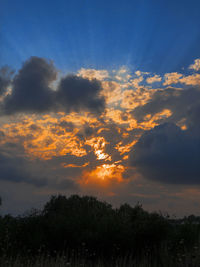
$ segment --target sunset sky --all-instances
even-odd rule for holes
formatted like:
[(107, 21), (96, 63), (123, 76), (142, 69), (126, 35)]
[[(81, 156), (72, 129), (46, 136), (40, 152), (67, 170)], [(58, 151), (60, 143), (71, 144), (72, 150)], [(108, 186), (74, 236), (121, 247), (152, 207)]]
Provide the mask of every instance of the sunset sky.
[(20, 214), (33, 207), (40, 208), (54, 194), (66, 194), (93, 195), (116, 206), (125, 202), (134, 205), (139, 201), (146, 210), (167, 212), (179, 216), (191, 214), (200, 215), (200, 15), (200, 2), (193, 0), (139, 0), (106, 0), (66, 0), (50, 1), (1, 0), (0, 7), (0, 195), (3, 201), (0, 213)]

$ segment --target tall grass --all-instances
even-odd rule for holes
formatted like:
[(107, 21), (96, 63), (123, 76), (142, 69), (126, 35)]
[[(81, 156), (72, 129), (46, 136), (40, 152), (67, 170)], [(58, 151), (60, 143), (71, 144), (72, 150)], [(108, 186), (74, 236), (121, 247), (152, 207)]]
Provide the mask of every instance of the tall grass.
[(175, 256), (170, 255), (170, 253), (166, 248), (156, 254), (152, 255), (144, 255), (139, 259), (135, 259), (134, 255), (128, 254), (126, 256), (120, 257), (116, 255), (106, 259), (102, 258), (96, 259), (95, 261), (91, 260), (88, 260), (87, 255), (86, 257), (78, 255), (80, 253), (74, 253), (74, 255), (70, 256), (66, 253), (61, 255), (57, 255), (53, 257), (49, 255), (39, 255), (34, 257), (26, 256), (22, 256), (8, 257), (4, 255), (0, 259), (0, 266), (4, 267), (196, 267), (200, 266), (200, 251), (199, 247), (195, 247), (193, 251), (189, 253), (184, 251), (180, 252), (179, 250), (174, 254)]

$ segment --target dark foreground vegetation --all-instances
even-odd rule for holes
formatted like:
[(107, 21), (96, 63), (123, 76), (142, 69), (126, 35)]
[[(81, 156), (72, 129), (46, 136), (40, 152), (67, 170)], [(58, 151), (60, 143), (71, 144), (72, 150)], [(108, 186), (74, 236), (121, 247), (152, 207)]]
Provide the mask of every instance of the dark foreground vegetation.
[(0, 217), (0, 266), (11, 266), (15, 267), (24, 266), (30, 267), (37, 266), (45, 267), (58, 266), (62, 267), (67, 266), (160, 266), (200, 266), (200, 218), (192, 215), (183, 219), (173, 219), (158, 213), (150, 213), (144, 210), (139, 203), (134, 208), (125, 203), (115, 210), (109, 203), (99, 201), (95, 198), (86, 196), (82, 197), (75, 195), (68, 198), (60, 195), (58, 196), (52, 196), (41, 211), (37, 210), (33, 210), (25, 215), (16, 217), (8, 215)]

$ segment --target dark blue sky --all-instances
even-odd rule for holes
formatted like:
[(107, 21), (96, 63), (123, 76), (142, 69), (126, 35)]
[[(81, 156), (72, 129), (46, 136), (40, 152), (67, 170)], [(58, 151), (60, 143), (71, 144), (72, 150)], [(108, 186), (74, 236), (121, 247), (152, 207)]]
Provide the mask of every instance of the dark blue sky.
[(14, 68), (19, 68), (22, 62), (31, 56), (38, 56), (48, 58), (54, 60), (56, 66), (64, 71), (75, 71), (83, 67), (87, 68), (112, 69), (122, 65), (127, 65), (132, 70), (138, 69), (162, 74), (167, 72), (178, 71), (183, 67), (186, 67), (199, 57), (200, 53), (200, 18), (199, 14), (200, 8), (200, 1), (176, 0), (142, 0), (138, 1), (132, 0), (75, 0), (60, 0), (56, 1), (38, 0), (33, 1), (21, 0), (16, 1), (12, 0), (1, 0), (1, 10), (0, 61), (0, 65), (8, 64)]

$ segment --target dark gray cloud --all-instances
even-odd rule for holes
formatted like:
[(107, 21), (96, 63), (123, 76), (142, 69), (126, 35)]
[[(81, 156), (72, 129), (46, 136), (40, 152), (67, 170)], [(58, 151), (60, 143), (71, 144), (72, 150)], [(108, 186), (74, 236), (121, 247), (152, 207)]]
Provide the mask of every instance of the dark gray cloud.
[(0, 95), (4, 94), (6, 91), (8, 87), (11, 83), (11, 78), (13, 74), (13, 72), (9, 67), (5, 66), (5, 67), (0, 68)]
[(148, 179), (159, 181), (164, 183), (179, 184), (200, 184), (200, 160), (199, 156), (200, 146), (200, 136), (192, 134), (193, 129), (192, 128), (186, 131), (183, 131), (173, 123), (165, 123), (165, 124), (158, 126), (151, 130), (144, 133), (136, 145), (135, 145), (130, 153), (130, 165), (136, 169), (141, 174)]
[(105, 105), (104, 98), (100, 96), (100, 93), (102, 89), (101, 84), (100, 82), (95, 79), (90, 81), (90, 80), (74, 75), (67, 75), (66, 77), (62, 79), (59, 85), (56, 95), (56, 100), (58, 107), (68, 112), (72, 110), (75, 111), (79, 111), (83, 109), (86, 109), (90, 111), (96, 112), (100, 112), (104, 109)]
[[(68, 75), (60, 81), (58, 87), (55, 91), (51, 88), (52, 84), (57, 78), (57, 71), (54, 66), (52, 61), (49, 61), (43, 58), (36, 57), (32, 57), (28, 60), (27, 60), (12, 81), (12, 93), (5, 98), (3, 105), (3, 109), (6, 114), (11, 114), (19, 112), (32, 112), (39, 113), (51, 111), (62, 111), (67, 112), (74, 111), (87, 110), (95, 113), (103, 111), (105, 105), (104, 98), (100, 94), (102, 89), (100, 81), (94, 80), (90, 80), (74, 75)], [(8, 84), (8, 80), (5, 79), (5, 75), (1, 77), (1, 72), (0, 75), (0, 93), (3, 92)]]
[(37, 187), (39, 187), (47, 185), (47, 179), (46, 179), (42, 177), (35, 178), (27, 169), (28, 163), (24, 158), (16, 157), (11, 157), (2, 153), (0, 153), (0, 180), (17, 183), (24, 183), (31, 184)]
[(1, 148), (0, 157), (0, 181), (4, 181), (17, 184), (21, 184), (32, 185), (36, 187), (43, 187), (62, 190), (71, 190), (78, 189), (78, 185), (76, 183), (73, 179), (73, 173), (67, 173), (65, 168), (58, 165), (55, 170), (55, 163), (53, 160), (45, 161), (37, 159), (38, 160), (30, 160), (24, 156), (24, 149), (18, 144), (6, 143), (0, 147)]
[[(149, 102), (142, 106), (137, 107), (132, 113), (134, 117), (140, 122), (144, 120), (144, 117), (148, 114), (154, 115), (160, 112), (164, 109), (170, 109), (173, 115), (164, 121), (176, 123), (184, 118), (188, 126), (198, 123), (198, 114), (196, 118), (197, 111), (200, 106), (200, 89), (196, 88), (191, 88), (182, 90), (174, 88), (168, 88), (166, 89), (161, 89), (155, 92)], [(192, 114), (193, 118), (190, 118)]]
[(76, 190), (77, 193), (79, 190), (79, 188), (77, 184), (71, 179), (61, 179), (61, 180), (56, 182), (55, 184), (54, 182), (51, 184), (48, 185), (51, 186), (52, 184), (52, 187), (58, 190), (63, 191), (61, 190), (65, 191), (70, 189), (71, 190)]
[(53, 63), (42, 58), (36, 57), (32, 57), (25, 62), (23, 66), (18, 73), (14, 78), (12, 86), (12, 94), (7, 96), (5, 99), (4, 107), (6, 113), (25, 112), (41, 112), (49, 110), (52, 106), (53, 100), (53, 92), (49, 87), (51, 82), (55, 80), (57, 76), (57, 72), (53, 65)]

